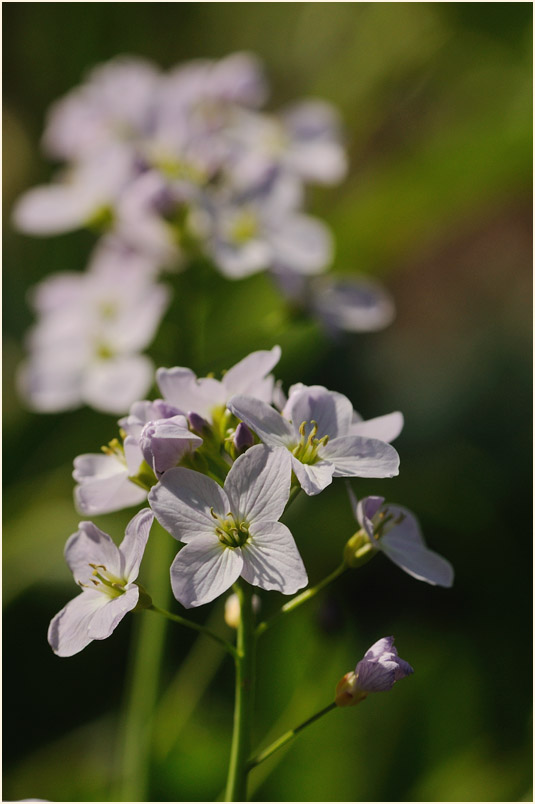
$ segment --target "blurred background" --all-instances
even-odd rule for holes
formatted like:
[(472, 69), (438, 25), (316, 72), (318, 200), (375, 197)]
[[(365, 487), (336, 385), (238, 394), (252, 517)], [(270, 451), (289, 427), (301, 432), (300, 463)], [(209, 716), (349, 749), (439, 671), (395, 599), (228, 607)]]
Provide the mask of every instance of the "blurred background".
[[(214, 273), (200, 340), (193, 343), (181, 313), (190, 280), (187, 272), (175, 278), (176, 298), (150, 354), (160, 365), (190, 365), (199, 375), (229, 367), (250, 351), (280, 343), (284, 354), (275, 374), (285, 382), (319, 383), (346, 394), (365, 418), (401, 409), (407, 424), (396, 445), (402, 459), (399, 478), (353, 483), (357, 495), (380, 494), (415, 511), (430, 546), (451, 560), (457, 572), (453, 590), (419, 584), (380, 555), (275, 627), (260, 644), (255, 741), (272, 739), (328, 703), (338, 680), (377, 638), (394, 633), (400, 654), (414, 666), (416, 674), (386, 695), (373, 696), (356, 709), (334, 711), (251, 774), (251, 796), (259, 801), (527, 801), (531, 799), (531, 566), (531, 304), (532, 6), (521, 3), (9, 3), (4, 14), (4, 799), (215, 801), (224, 786), (231, 734), (233, 667), (216, 646), (173, 625), (167, 630), (149, 613), (126, 618), (112, 637), (67, 660), (55, 657), (46, 642), (48, 622), (76, 591), (61, 552), (80, 519), (72, 504), (72, 458), (79, 453), (94, 452), (116, 434), (115, 418), (84, 409), (69, 414), (35, 415), (23, 409), (14, 389), (14, 373), (23, 353), (23, 336), (32, 319), (25, 297), (29, 287), (52, 271), (83, 269), (93, 241), (87, 232), (35, 240), (15, 233), (9, 223), (11, 205), (23, 190), (50, 177), (53, 168), (38, 151), (46, 107), (78, 83), (90, 66), (121, 53), (145, 55), (165, 69), (183, 60), (249, 50), (262, 57), (272, 89), (269, 109), (305, 96), (318, 96), (338, 105), (344, 118), (350, 159), (350, 175), (339, 187), (314, 189), (308, 209), (326, 220), (336, 236), (336, 271), (378, 277), (395, 297), (398, 318), (383, 332), (330, 341), (315, 322), (284, 319), (281, 299), (264, 274), (233, 284)], [(338, 564), (344, 542), (356, 529), (343, 484), (334, 484), (316, 498), (299, 498), (287, 515), (313, 584)], [(143, 578), (159, 605), (181, 608), (167, 599), (167, 569), (177, 543), (156, 530)], [(220, 601), (191, 615), (229, 637)], [(132, 510), (95, 518), (98, 525), (119, 540)], [(133, 647), (140, 638), (147, 647), (135, 670)], [(264, 596), (264, 612), (275, 611), (283, 598)], [(141, 703), (134, 712), (124, 705), (133, 690)], [(142, 707), (157, 700), (154, 720)], [(151, 659), (163, 656), (158, 677)]]

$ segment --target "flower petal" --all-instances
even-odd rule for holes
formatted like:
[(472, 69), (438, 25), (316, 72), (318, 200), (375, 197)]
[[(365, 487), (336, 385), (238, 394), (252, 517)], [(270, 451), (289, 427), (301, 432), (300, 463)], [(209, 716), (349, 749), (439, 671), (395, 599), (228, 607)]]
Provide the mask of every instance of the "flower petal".
[(291, 393), (283, 412), (284, 417), (292, 420), (295, 428), (299, 427), (301, 423), (314, 421), (318, 424), (317, 439), (329, 434), (331, 438), (347, 435), (349, 430), (353, 414), (353, 408), (351, 402), (342, 394), (329, 391), (322, 386), (304, 386)]
[(225, 490), (228, 496), (232, 513), (240, 520), (244, 519), (250, 523), (259, 519), (275, 521), (281, 516), (289, 497), (291, 477), (291, 457), (289, 451), (281, 447), (272, 450), (265, 445), (261, 444), (252, 447), (244, 454), (237, 459), (231, 468), (225, 482)]
[(296, 458), (292, 456), (292, 468), (302, 488), (308, 496), (312, 496), (318, 494), (325, 488), (332, 483), (334, 469), (334, 465), (325, 460), (312, 465), (303, 464)]
[(349, 434), (378, 439), (385, 442), (389, 443), (395, 439), (401, 432), (403, 427), (404, 421), (402, 413), (397, 411), (389, 414), (364, 421), (355, 421), (350, 425)]
[(200, 535), (180, 550), (171, 567), (171, 584), (175, 598), (186, 608), (202, 605), (211, 601), (227, 590), (238, 578), (243, 566), (243, 560), (239, 550), (224, 546), (215, 534), (210, 535)]
[(103, 564), (109, 572), (120, 577), (121, 565), (119, 550), (110, 537), (91, 522), (85, 521), (79, 523), (79, 530), (70, 536), (66, 543), (64, 553), (66, 561), (74, 576), (76, 582), (89, 583), (94, 569), (89, 564)]
[(241, 549), (243, 561), (242, 577), (251, 584), (267, 590), (275, 590), (289, 595), (304, 587), (308, 582), (307, 573), (291, 532), (284, 524), (278, 522), (258, 521), (250, 526), (251, 539)]
[(175, 405), (181, 410), (187, 413), (193, 411), (211, 420), (211, 413), (214, 408), (224, 403), (226, 396), (222, 383), (212, 378), (204, 378), (198, 379), (191, 369), (180, 367), (170, 369), (159, 368), (156, 374), (157, 382), (165, 400)]
[(319, 451), (320, 457), (334, 464), (334, 477), (373, 477), (377, 478), (392, 477), (398, 474), (399, 466), (399, 455), (393, 447), (377, 439), (364, 438), (359, 436), (343, 436), (330, 441)]
[(146, 461), (153, 469), (157, 477), (170, 468), (175, 467), (186, 453), (195, 449), (202, 444), (202, 439), (188, 430), (186, 418), (180, 414), (171, 418), (161, 419), (146, 424), (141, 432), (139, 443)]
[(121, 575), (129, 584), (137, 578), (140, 565), (154, 518), (154, 513), (148, 508), (144, 508), (129, 522), (126, 528), (125, 536), (119, 548), (122, 559), (122, 570)]
[(392, 687), (396, 679), (396, 662), (389, 662), (369, 661), (363, 658), (356, 666), (357, 684), (358, 689), (365, 692), (372, 692), (389, 691)]
[(222, 382), (229, 397), (237, 394), (259, 398), (266, 402), (271, 402), (273, 387), (273, 378), (267, 376), (280, 359), (281, 351), (280, 346), (274, 346), (271, 350), (253, 352), (228, 370), (223, 377)]
[[(139, 587), (135, 585), (124, 593), (115, 598), (107, 598), (106, 605), (99, 608), (94, 614), (88, 624), (88, 632), (91, 639), (101, 640), (107, 638), (112, 633), (124, 616), (136, 606), (139, 598)], [(103, 593), (102, 597), (107, 597)]]
[(128, 480), (128, 471), (124, 465), (114, 457), (109, 455), (87, 454), (76, 457), (74, 463), (73, 477), (80, 484), (74, 490), (76, 506), (81, 513), (90, 515), (106, 513), (137, 505), (146, 499), (146, 492)]
[(396, 514), (400, 512), (404, 513), (405, 517), (402, 522), (378, 540), (377, 545), (386, 556), (403, 570), (413, 577), (433, 585), (452, 587), (454, 576), (454, 571), (450, 562), (426, 546), (420, 533), (417, 521), (410, 512), (397, 506), (388, 505), (388, 511)]
[(54, 652), (59, 656), (66, 657), (71, 656), (79, 652), (91, 642), (93, 638), (89, 634), (89, 626), (96, 613), (107, 604), (108, 598), (97, 590), (85, 590), (70, 602), (52, 619), (48, 631), (48, 641)]
[(135, 400), (144, 396), (150, 387), (153, 377), (153, 362), (144, 355), (125, 355), (103, 360), (97, 360), (88, 370), (83, 379), (82, 395), (85, 402), (98, 410), (111, 413), (124, 414)]
[(274, 447), (293, 445), (296, 439), (293, 427), (278, 412), (265, 402), (251, 397), (241, 395), (232, 397), (228, 404), (229, 410), (256, 432), (260, 439), (269, 446)]
[(192, 470), (179, 467), (167, 471), (149, 493), (149, 503), (161, 525), (177, 539), (186, 542), (205, 536), (216, 538), (215, 533), (216, 522), (211, 513), (212, 507), (216, 513), (224, 518), (231, 508), (226, 493), (214, 480)]

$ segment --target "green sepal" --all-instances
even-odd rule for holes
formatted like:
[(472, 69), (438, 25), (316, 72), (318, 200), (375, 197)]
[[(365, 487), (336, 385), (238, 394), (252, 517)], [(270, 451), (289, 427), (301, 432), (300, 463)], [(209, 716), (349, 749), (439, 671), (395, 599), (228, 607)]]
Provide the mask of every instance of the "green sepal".
[(352, 568), (356, 568), (364, 565), (376, 554), (377, 549), (363, 530), (359, 530), (349, 539), (344, 548), (343, 559), (347, 567)]

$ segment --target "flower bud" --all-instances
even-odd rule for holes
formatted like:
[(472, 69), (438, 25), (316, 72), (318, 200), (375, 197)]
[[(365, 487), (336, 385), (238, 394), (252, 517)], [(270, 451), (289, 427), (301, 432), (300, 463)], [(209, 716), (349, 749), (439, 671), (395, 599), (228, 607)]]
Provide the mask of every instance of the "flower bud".
[(345, 674), (342, 679), (338, 682), (335, 692), (335, 703), (340, 707), (350, 706), (355, 705), (363, 700), (367, 697), (368, 694), (358, 689), (357, 682), (357, 675), (352, 671)]
[(192, 411), (190, 411), (187, 416), (188, 421), (190, 429), (195, 433), (201, 435), (207, 435), (210, 430), (210, 426), (208, 421), (198, 414)]
[(358, 663), (355, 670), (345, 674), (336, 687), (335, 694), (335, 703), (340, 707), (355, 705), (365, 699), (369, 693), (389, 691), (397, 681), (413, 673), (413, 668), (404, 660), (400, 658), (394, 645), (394, 637), (386, 637), (379, 640), (369, 649)]
[(254, 444), (254, 437), (250, 429), (244, 422), (240, 422), (237, 427), (234, 436), (233, 443), (237, 454), (239, 455)]
[(362, 566), (370, 560), (378, 550), (362, 528), (354, 534), (348, 541), (345, 546), (343, 556), (345, 564), (350, 568), (356, 568)]
[[(225, 604), (224, 618), (227, 625), (232, 628), (237, 629), (240, 622), (240, 603), (237, 595), (233, 593), (226, 599)], [(261, 605), (261, 599), (256, 595), (252, 595), (252, 607), (255, 614), (259, 612)]]

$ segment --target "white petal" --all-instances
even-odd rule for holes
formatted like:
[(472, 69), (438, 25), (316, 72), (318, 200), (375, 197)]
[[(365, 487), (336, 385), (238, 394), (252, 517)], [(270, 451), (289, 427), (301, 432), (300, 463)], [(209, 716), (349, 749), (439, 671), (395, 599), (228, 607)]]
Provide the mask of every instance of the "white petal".
[(43, 413), (70, 410), (78, 407), (82, 404), (81, 393), (81, 378), (83, 367), (79, 365), (75, 366), (53, 365), (48, 361), (43, 361), (40, 355), (23, 362), (18, 368), (16, 380), (19, 392), (29, 407), (33, 410)]
[(296, 442), (296, 438), (293, 427), (279, 413), (266, 403), (260, 400), (245, 396), (234, 396), (228, 403), (228, 407), (231, 412), (253, 429), (264, 443), (272, 447), (287, 446), (292, 445)]
[(89, 626), (96, 613), (107, 604), (109, 597), (95, 590), (85, 590), (70, 602), (52, 619), (48, 631), (48, 641), (55, 653), (60, 656), (65, 657), (71, 656), (79, 652), (91, 642), (93, 638), (89, 634)]
[(316, 421), (318, 426), (317, 439), (327, 435), (333, 438), (347, 434), (352, 420), (353, 410), (351, 402), (342, 394), (329, 391), (321, 386), (306, 387), (291, 393), (283, 412), (284, 416), (292, 420), (295, 428), (299, 427), (302, 422)]
[(275, 521), (281, 516), (289, 497), (291, 477), (291, 457), (289, 451), (283, 447), (272, 450), (264, 445), (257, 445), (250, 448), (236, 460), (230, 470), (225, 482), (225, 487), (233, 514), (241, 520), (245, 519), (250, 523), (259, 519)]
[(169, 469), (152, 489), (149, 495), (149, 502), (160, 524), (178, 540), (185, 542), (204, 536), (215, 538), (215, 528), (218, 524), (211, 513), (211, 509), (222, 518), (230, 511), (230, 504), (226, 493), (214, 480), (192, 470), (179, 467)]
[(333, 473), (335, 468), (333, 464), (327, 461), (321, 461), (312, 465), (302, 463), (296, 458), (292, 456), (292, 468), (302, 488), (308, 496), (312, 496), (318, 494), (325, 488), (332, 483)]
[(267, 402), (271, 401), (273, 383), (272, 379), (266, 383), (266, 377), (280, 359), (281, 351), (280, 346), (275, 346), (269, 351), (258, 351), (249, 355), (226, 372), (222, 381), (229, 397), (237, 394), (255, 397)]
[(143, 397), (149, 389), (153, 379), (153, 363), (149, 358), (143, 355), (131, 355), (96, 361), (89, 369), (84, 379), (82, 391), (85, 402), (98, 410), (111, 413), (124, 414), (135, 400)]
[(403, 416), (401, 412), (395, 412), (375, 418), (369, 420), (353, 422), (349, 429), (349, 434), (378, 439), (385, 442), (389, 443), (395, 439), (402, 431), (404, 422)]
[(198, 380), (196, 376), (189, 368), (176, 367), (171, 369), (159, 368), (156, 375), (157, 382), (165, 399), (186, 413), (193, 411), (210, 420), (212, 410), (219, 405), (224, 404), (226, 397), (225, 391), (220, 381), (210, 378), (202, 378)]
[(85, 224), (97, 210), (99, 205), (99, 199), (79, 185), (61, 184), (36, 187), (26, 192), (19, 200), (14, 209), (13, 220), (16, 227), (23, 232), (36, 235), (50, 235), (62, 233), (79, 228)]
[[(124, 593), (115, 598), (108, 598), (105, 606), (100, 607), (88, 623), (88, 632), (91, 639), (101, 640), (110, 636), (124, 616), (136, 606), (139, 598), (139, 588), (135, 585)], [(108, 597), (103, 592), (102, 597)]]
[(149, 508), (145, 508), (138, 513), (129, 523), (126, 529), (125, 536), (119, 548), (123, 561), (121, 576), (131, 583), (137, 578), (139, 569), (154, 518), (154, 514)]
[(388, 512), (396, 516), (403, 515), (401, 523), (393, 528), (380, 538), (377, 545), (386, 556), (406, 572), (417, 579), (435, 585), (451, 587), (453, 583), (454, 571), (450, 562), (428, 548), (423, 539), (417, 520), (410, 511), (399, 506), (388, 504)]
[(216, 242), (212, 250), (213, 259), (223, 275), (230, 279), (240, 279), (266, 269), (273, 263), (272, 251), (268, 244), (261, 240), (255, 239), (240, 245), (220, 242)]
[(307, 574), (293, 537), (288, 528), (279, 522), (258, 521), (250, 527), (251, 539), (241, 549), (243, 561), (242, 577), (250, 583), (266, 590), (275, 590), (290, 595), (308, 584)]
[(72, 477), (80, 483), (75, 489), (75, 500), (78, 510), (84, 514), (103, 514), (137, 505), (146, 499), (146, 492), (128, 479), (128, 470), (120, 461), (112, 456), (87, 454), (76, 457), (74, 464), (75, 470)]
[(227, 590), (238, 578), (242, 569), (243, 560), (239, 550), (223, 546), (216, 535), (211, 536), (199, 536), (180, 550), (171, 567), (171, 584), (175, 598), (187, 608), (202, 605), (209, 602)]
[(399, 468), (399, 456), (395, 449), (382, 441), (375, 439), (363, 438), (359, 436), (343, 436), (328, 442), (326, 446), (320, 448), (319, 454), (326, 460), (333, 463), (335, 467), (333, 477), (392, 477), (398, 474)]
[(65, 546), (65, 559), (77, 582), (89, 583), (94, 569), (89, 564), (103, 564), (112, 574), (120, 576), (121, 570), (121, 563), (119, 551), (110, 536), (95, 526), (92, 522), (85, 521), (79, 523), (79, 530), (70, 536)]

